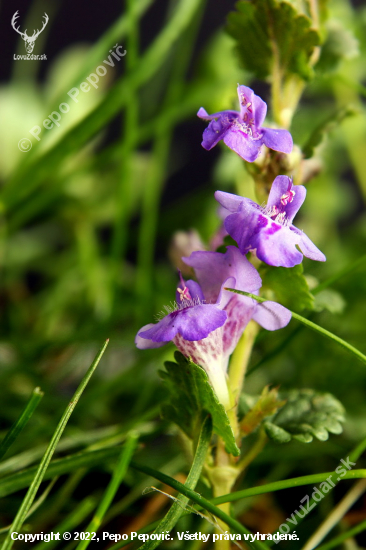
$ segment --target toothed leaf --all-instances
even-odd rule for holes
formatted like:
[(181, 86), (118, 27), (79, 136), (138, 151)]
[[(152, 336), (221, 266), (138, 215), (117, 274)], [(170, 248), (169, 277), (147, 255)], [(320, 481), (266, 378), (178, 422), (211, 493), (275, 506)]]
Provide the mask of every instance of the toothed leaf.
[(211, 415), (213, 423), (213, 430), (224, 440), (227, 452), (239, 457), (240, 452), (236, 444), (234, 435), (228, 417), (224, 408), (219, 402), (206, 373), (202, 368), (185, 358), (180, 352), (175, 352), (176, 362), (165, 362), (166, 371), (159, 371), (165, 385), (169, 400), (162, 408), (163, 417), (175, 423), (192, 439), (196, 438), (203, 420), (207, 413)]
[(294, 439), (306, 443), (311, 442), (314, 437), (321, 441), (325, 441), (329, 438), (329, 433), (338, 434), (342, 432), (342, 422), (344, 422), (344, 409), (341, 403), (331, 394), (321, 394), (309, 389), (293, 390), (287, 393), (281, 393), (281, 397), (287, 400), (286, 404), (271, 418), (270, 422), (264, 422), (264, 428), (269, 438), (281, 443)]
[(274, 62), (278, 60), (281, 72), (286, 75), (290, 73), (295, 74), (306, 80), (312, 77), (313, 71), (309, 62), (315, 46), (320, 45), (320, 36), (317, 30), (313, 29), (311, 19), (298, 11), (290, 2), (274, 0), (257, 0), (253, 2), (241, 0), (236, 5), (236, 11), (230, 13), (228, 17), (227, 31), (236, 41), (236, 48), (243, 67), (253, 73), (257, 78), (264, 79), (271, 75)]

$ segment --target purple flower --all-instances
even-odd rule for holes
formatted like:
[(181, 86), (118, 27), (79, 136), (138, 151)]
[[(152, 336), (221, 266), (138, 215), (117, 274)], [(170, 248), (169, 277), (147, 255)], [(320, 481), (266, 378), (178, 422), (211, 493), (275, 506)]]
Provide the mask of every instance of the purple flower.
[[(291, 318), (290, 311), (275, 302), (267, 301), (261, 304), (251, 298), (223, 290), (223, 287), (229, 287), (247, 292), (254, 294), (258, 294), (262, 281), (256, 269), (236, 247), (228, 246), (225, 254), (214, 252), (193, 252), (189, 258), (182, 258), (186, 263), (194, 268), (197, 279), (208, 300), (215, 301), (221, 293), (223, 303), (225, 303), (224, 310), (227, 314), (227, 320), (223, 326), (222, 367), (226, 372), (229, 358), (236, 346), (248, 323), (252, 319), (266, 329), (272, 331), (282, 328), (288, 324)], [(221, 281), (225, 281), (222, 286)]]
[(202, 145), (206, 150), (211, 150), (221, 139), (229, 147), (245, 160), (252, 163), (258, 157), (262, 144), (271, 149), (285, 153), (291, 153), (293, 145), (293, 141), (291, 135), (287, 130), (264, 128), (262, 126), (264, 120), (267, 112), (267, 104), (249, 88), (239, 84), (237, 89), (238, 93), (240, 108), (240, 112), (229, 110), (220, 112), (210, 115), (201, 107), (196, 115), (205, 120), (211, 121), (208, 127), (204, 130)]
[(286, 325), (291, 317), (289, 311), (282, 306), (272, 302), (258, 304), (255, 300), (226, 291), (225, 286), (257, 294), (262, 282), (257, 271), (236, 247), (228, 247), (226, 254), (198, 251), (192, 253), (189, 258), (183, 258), (186, 264), (194, 268), (199, 283), (181, 280), (176, 296), (177, 302), (173, 308), (166, 308), (168, 313), (158, 323), (145, 326), (138, 333), (135, 341), (138, 348), (142, 349), (158, 347), (171, 340), (184, 355), (205, 369), (220, 401), (226, 408), (230, 408), (230, 399), (226, 381), (226, 372), (229, 357), (248, 323), (252, 318), (269, 330), (275, 330)]
[[(205, 369), (220, 401), (228, 409), (230, 405), (230, 400), (225, 373), (222, 367), (223, 341), (223, 326), (227, 319), (227, 314), (224, 308), (229, 298), (226, 291), (220, 291), (212, 304), (204, 295), (199, 284), (192, 280), (184, 281), (180, 274), (181, 280), (176, 293), (176, 301), (170, 306), (165, 307), (167, 314), (160, 319), (157, 323), (144, 326), (137, 334), (135, 341), (137, 348), (142, 349), (160, 347), (171, 340), (184, 355)], [(227, 278), (221, 286), (236, 284), (233, 279)]]
[(305, 199), (306, 193), (305, 187), (300, 185), (294, 186), (290, 178), (286, 176), (278, 176), (273, 182), (266, 207), (262, 207), (250, 200), (239, 196), (219, 191), (215, 193), (216, 200), (231, 213), (225, 219), (224, 224), (228, 233), (238, 244), (240, 251), (245, 254), (252, 249), (256, 249), (257, 257), (268, 264), (275, 266), (292, 267), (300, 263), (304, 255), (312, 260), (323, 261), (327, 260), (324, 255), (301, 230), (291, 224), (297, 212)]

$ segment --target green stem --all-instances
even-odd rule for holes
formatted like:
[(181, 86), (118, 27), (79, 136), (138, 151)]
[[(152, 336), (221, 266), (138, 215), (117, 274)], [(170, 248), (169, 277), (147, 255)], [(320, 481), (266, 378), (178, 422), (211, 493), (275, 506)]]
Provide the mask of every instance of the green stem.
[(37, 386), (33, 391), (33, 392), (26, 406), (18, 420), (15, 422), (5, 437), (0, 446), (0, 459), (4, 456), (12, 444), (18, 436), (25, 426), (33, 414), (44, 394)]
[(239, 461), (237, 465), (243, 472), (249, 465), (261, 452), (267, 443), (268, 439), (264, 431), (261, 430), (258, 438), (255, 444), (251, 448), (247, 454), (243, 456), (243, 458)]
[[(211, 417), (208, 416), (205, 420), (202, 426), (194, 459), (191, 468), (184, 486), (188, 489), (194, 489), (199, 479), (206, 457), (209, 447), (212, 434), (212, 422)], [(171, 507), (166, 515), (161, 521), (154, 531), (155, 534), (160, 534), (164, 532), (170, 532), (174, 527), (182, 515), (185, 507), (188, 503), (189, 499), (181, 494)], [(161, 540), (150, 540), (141, 546), (141, 549), (148, 550), (152, 550), (158, 546), (161, 542)]]
[(235, 401), (235, 408), (237, 409), (239, 402), (239, 397), (242, 390), (245, 376), (254, 343), (259, 330), (258, 324), (253, 321), (250, 321), (247, 326), (234, 352), (230, 362), (229, 375), (229, 387)]
[[(220, 436), (217, 443), (215, 467), (209, 470), (209, 478), (212, 485), (214, 497), (218, 497), (224, 494), (230, 493), (238, 475), (238, 471), (232, 464), (232, 459), (226, 451), (224, 442)], [(219, 550), (230, 550), (230, 541), (220, 539), (216, 542), (215, 547)], [(230, 503), (223, 503), (218, 506), (225, 514), (230, 515)], [(218, 535), (226, 530), (225, 522), (218, 520), (219, 528), (215, 529)]]
[[(331, 340), (337, 342), (341, 346), (354, 355), (361, 361), (366, 364), (366, 356), (356, 348), (344, 340), (316, 324), (301, 316), (293, 311), (289, 310), (293, 318), (297, 319), (299, 321), (309, 328), (321, 334)], [(242, 291), (229, 288), (224, 289), (238, 294), (247, 296), (252, 298), (261, 303), (269, 301), (253, 294)]]
[[(252, 533), (235, 519), (221, 510), (210, 501), (206, 499), (197, 493), (176, 480), (166, 475), (147, 466), (131, 461), (131, 467), (137, 470), (155, 478), (164, 483), (172, 487), (221, 520), (236, 533), (244, 535), (249, 535)], [(247, 540), (247, 545), (258, 550), (269, 550), (267, 545), (260, 541), (251, 542)]]
[[(315, 295), (327, 288), (333, 284), (343, 277), (351, 273), (366, 262), (366, 255), (364, 255), (355, 261), (348, 265), (344, 268), (318, 285), (311, 291), (313, 295)], [(256, 370), (269, 360), (273, 358), (284, 350), (291, 341), (296, 336), (301, 332), (303, 328), (302, 326), (298, 326), (273, 350), (261, 359), (253, 366), (249, 369), (247, 374), (250, 374)]]
[(43, 457), (32, 482), (26, 494), (5, 540), (2, 546), (1, 550), (10, 550), (14, 542), (11, 537), (12, 533), (20, 531), (24, 521), (35, 498), (39, 487), (43, 479), (56, 447), (72, 413), (92, 375), (97, 367), (108, 344), (109, 340), (107, 340), (95, 358), (77, 389), (73, 397), (65, 410), (48, 447)]

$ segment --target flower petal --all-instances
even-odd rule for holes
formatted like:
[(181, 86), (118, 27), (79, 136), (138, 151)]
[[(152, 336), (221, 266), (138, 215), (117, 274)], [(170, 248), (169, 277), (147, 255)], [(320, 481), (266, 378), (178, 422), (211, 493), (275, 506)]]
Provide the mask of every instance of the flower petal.
[(286, 130), (282, 129), (278, 129), (262, 128), (261, 131), (263, 135), (263, 143), (270, 149), (281, 152), (286, 153), (291, 153), (293, 146), (293, 142), (291, 134)]
[(207, 337), (211, 332), (224, 324), (227, 318), (227, 314), (214, 304), (205, 304), (201, 305), (192, 306), (170, 313), (149, 329), (145, 331), (139, 331), (138, 335), (143, 338), (146, 338), (155, 342), (166, 342), (174, 339), (177, 333), (181, 334), (184, 339), (191, 341), (199, 340)]
[(263, 140), (262, 138), (256, 139), (251, 138), (248, 134), (233, 125), (228, 132), (222, 138), (224, 142), (228, 147), (236, 152), (240, 157), (249, 162), (253, 162), (258, 157)]
[(277, 303), (270, 301), (265, 302), (257, 305), (256, 309), (253, 315), (253, 319), (264, 328), (267, 330), (272, 331), (280, 329), (284, 327), (289, 323), (291, 319), (291, 315), (290, 311), (283, 306)]
[(211, 121), (211, 120), (219, 118), (221, 116), (226, 114), (232, 117), (237, 118), (238, 116), (238, 112), (232, 110), (228, 110), (220, 112), (215, 113), (211, 115), (208, 114), (205, 109), (201, 107), (197, 113), (197, 116), (202, 119), (205, 120)]
[(293, 267), (301, 262), (303, 257), (301, 253), (296, 247), (299, 241), (298, 237), (295, 234), (289, 227), (283, 226), (272, 221), (269, 226), (262, 230), (260, 236), (257, 240), (257, 254), (258, 258), (270, 265), (286, 267)]
[(158, 348), (166, 344), (168, 342), (153, 342), (153, 341), (146, 338), (144, 338), (139, 335), (140, 333), (145, 331), (155, 326), (155, 325), (151, 323), (141, 328), (138, 334), (136, 335), (135, 340), (136, 347), (139, 349), (147, 349)]
[(293, 226), (289, 228), (298, 235), (298, 245), (305, 256), (313, 260), (320, 261), (326, 261), (326, 257), (314, 244), (304, 232)]
[[(252, 118), (254, 120), (254, 124), (257, 128), (261, 127), (267, 113), (267, 105), (260, 97), (256, 95), (252, 89), (243, 85), (239, 85), (237, 89), (240, 107), (240, 111), (241, 119), (245, 120), (244, 118), (245, 114), (249, 115), (248, 118)], [(249, 102), (250, 104), (249, 110), (247, 106)]]
[[(227, 360), (234, 350), (247, 325), (251, 319), (256, 307), (256, 303), (252, 298), (232, 294), (233, 297), (225, 308), (228, 318), (224, 325), (223, 334), (223, 349), (227, 365)], [(238, 289), (243, 290), (239, 286)]]
[(241, 254), (239, 250), (234, 246), (228, 246), (226, 253), (196, 251), (191, 254), (189, 258), (183, 258), (183, 261), (188, 265), (194, 268), (196, 275), (207, 301), (216, 302), (217, 300), (223, 283), (228, 284), (227, 279), (232, 277), (234, 280), (235, 288), (241, 289), (251, 293), (257, 292), (262, 283), (261, 279), (257, 271), (247, 258)]
[(246, 254), (249, 250), (257, 248), (258, 244), (259, 236), (262, 230), (270, 226), (271, 220), (261, 212), (260, 207), (248, 199), (244, 198), (239, 211), (228, 216), (225, 220), (225, 227), (229, 234), (237, 243), (242, 254)]
[(174, 339), (174, 343), (181, 352), (192, 361), (206, 370), (211, 384), (220, 402), (228, 410), (231, 406), (231, 402), (228, 389), (227, 382), (225, 364), (223, 353), (223, 343), (222, 326), (214, 331), (206, 338), (199, 341), (187, 341), (178, 334)]
[(215, 191), (215, 198), (221, 205), (223, 207), (231, 212), (237, 212), (240, 206), (244, 199), (243, 197), (233, 194), (225, 192), (219, 191)]
[[(204, 295), (200, 286), (197, 282), (192, 280), (189, 280), (185, 282), (185, 286), (188, 288), (190, 296), (192, 301), (203, 303), (205, 299)], [(182, 302), (180, 293), (179, 293), (177, 289), (176, 294), (176, 301), (178, 305)], [(182, 288), (182, 283), (181, 285), (180, 283), (178, 288)]]
[(179, 350), (187, 357), (189, 357), (193, 362), (207, 370), (209, 370), (211, 365), (218, 364), (222, 370), (222, 358), (223, 356), (222, 351), (223, 347), (222, 334), (223, 329), (220, 327), (211, 333), (210, 333), (208, 337), (198, 341), (188, 341), (179, 334), (174, 338), (174, 343)]
[(222, 115), (216, 120), (212, 120), (208, 126), (203, 133), (202, 147), (208, 150), (212, 149), (219, 141), (223, 139), (232, 126), (232, 121), (226, 116)]
[[(306, 188), (301, 185), (293, 185), (291, 179), (287, 176), (277, 176), (272, 185), (268, 199), (267, 207), (275, 206), (286, 213), (286, 217), (292, 222), (292, 221), (305, 199), (306, 195)], [(281, 198), (291, 190), (295, 193), (291, 201), (284, 206), (281, 204)]]

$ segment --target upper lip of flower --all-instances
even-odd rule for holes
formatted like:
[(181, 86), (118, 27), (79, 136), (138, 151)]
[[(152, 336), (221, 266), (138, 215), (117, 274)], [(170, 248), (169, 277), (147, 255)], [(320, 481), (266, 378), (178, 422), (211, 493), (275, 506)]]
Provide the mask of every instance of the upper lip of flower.
[[(290, 178), (286, 176), (278, 176), (273, 182), (266, 207), (262, 207), (248, 199), (219, 191), (214, 194), (220, 204), (230, 212), (224, 222), (226, 230), (238, 243), (241, 252), (245, 254), (252, 249), (256, 249), (258, 258), (270, 265), (292, 267), (302, 262), (303, 255), (318, 261), (325, 261), (325, 257), (304, 233), (292, 225), (292, 221), (305, 199), (306, 193), (305, 187), (300, 185), (294, 187)], [(301, 251), (296, 247), (300, 247)]]
[(240, 107), (240, 112), (229, 110), (219, 112), (209, 115), (202, 106), (196, 114), (201, 118), (210, 121), (209, 126), (204, 130), (202, 145), (205, 149), (209, 150), (213, 147), (221, 140), (243, 158), (249, 162), (253, 162), (257, 157), (263, 144), (271, 149), (285, 153), (291, 153), (293, 145), (291, 134), (287, 130), (266, 128), (262, 126), (267, 112), (267, 104), (249, 88), (245, 86), (239, 85), (237, 89)]

